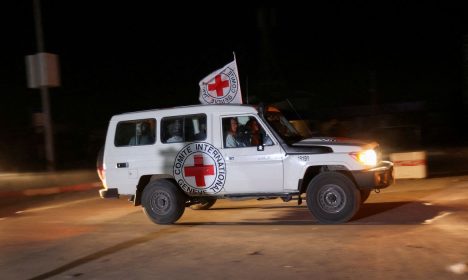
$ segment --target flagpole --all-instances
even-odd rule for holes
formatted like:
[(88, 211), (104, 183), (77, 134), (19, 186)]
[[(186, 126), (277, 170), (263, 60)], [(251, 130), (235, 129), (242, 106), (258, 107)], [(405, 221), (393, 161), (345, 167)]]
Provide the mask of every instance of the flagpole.
[[(247, 83), (246, 96), (246, 104), (249, 104), (248, 95), (248, 78), (247, 76), (246, 85)], [(236, 57), (235, 53), (233, 50), (233, 54), (235, 65), (236, 65), (236, 69), (238, 69)], [(238, 76), (239, 81), (240, 81), (240, 77), (238, 73), (237, 72)]]

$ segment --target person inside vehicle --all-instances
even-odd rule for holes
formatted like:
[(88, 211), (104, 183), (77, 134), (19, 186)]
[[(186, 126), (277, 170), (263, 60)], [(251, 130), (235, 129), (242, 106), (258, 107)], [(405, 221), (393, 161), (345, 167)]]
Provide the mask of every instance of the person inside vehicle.
[(256, 120), (252, 118), (247, 122), (246, 126), (249, 128), (250, 135), (249, 144), (252, 146), (256, 146), (260, 145), (262, 141), (261, 140), (260, 129)]
[(238, 135), (238, 123), (237, 118), (234, 117), (229, 119), (229, 129), (228, 129), (226, 138), (225, 143), (226, 143), (226, 147), (230, 148), (239, 147), (245, 147), (246, 145), (240, 141), (239, 142)]
[(180, 122), (181, 121), (177, 119), (168, 125), (168, 132), (169, 138), (165, 141), (168, 143), (181, 142), (183, 141), (182, 134), (182, 126)]
[(268, 145), (272, 145), (272, 141), (271, 140), (263, 131), (255, 118), (250, 118), (246, 125), (246, 126), (249, 130), (249, 136), (250, 134), (249, 141), (249, 145), (251, 146)]
[(147, 122), (136, 123), (136, 135), (131, 137), (129, 144), (130, 146), (141, 145), (145, 145), (152, 144), (156, 141), (155, 140), (151, 132), (151, 128), (149, 123)]
[(195, 134), (194, 139), (195, 140), (197, 141), (206, 139), (206, 124), (204, 123), (202, 123), (200, 124), (199, 133)]

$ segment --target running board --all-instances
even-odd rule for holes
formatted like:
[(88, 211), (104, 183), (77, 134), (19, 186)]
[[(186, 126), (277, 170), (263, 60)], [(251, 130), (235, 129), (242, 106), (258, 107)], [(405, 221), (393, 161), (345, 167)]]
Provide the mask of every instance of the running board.
[[(248, 198), (260, 200), (269, 199), (281, 198), (284, 202), (287, 202), (293, 200), (297, 200), (299, 205), (303, 204), (302, 203), (302, 197), (301, 197), (299, 192), (295, 192), (293, 193), (254, 193), (244, 194), (224, 195), (223, 197), (231, 199), (248, 199)], [(297, 198), (293, 198), (293, 196), (297, 196)]]

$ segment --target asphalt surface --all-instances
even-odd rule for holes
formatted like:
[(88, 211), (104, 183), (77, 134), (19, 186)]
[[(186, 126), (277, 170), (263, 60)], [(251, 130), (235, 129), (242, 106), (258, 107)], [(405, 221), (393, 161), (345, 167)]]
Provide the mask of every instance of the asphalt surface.
[(394, 185), (378, 193), (373, 193), (352, 220), (344, 224), (322, 225), (314, 221), (306, 204), (297, 205), (297, 201), (284, 202), (280, 199), (268, 200), (218, 200), (211, 210), (201, 211), (187, 208), (179, 221), (173, 225), (155, 225), (147, 218), (140, 207), (135, 207), (125, 199), (100, 199), (93, 190), (37, 197), (29, 197), (7, 209), (0, 207), (0, 263), (1, 279), (100, 279), (169, 279), (173, 280), (246, 279), (265, 280), (288, 279), (404, 279), (468, 279), (468, 175), (439, 178), (397, 181)]
[(59, 193), (81, 191), (94, 189), (99, 190), (102, 186), (99, 180), (96, 170), (74, 170), (72, 171), (50, 172), (22, 173), (8, 173), (0, 174), (0, 199), (8, 199), (31, 196), (49, 195)]

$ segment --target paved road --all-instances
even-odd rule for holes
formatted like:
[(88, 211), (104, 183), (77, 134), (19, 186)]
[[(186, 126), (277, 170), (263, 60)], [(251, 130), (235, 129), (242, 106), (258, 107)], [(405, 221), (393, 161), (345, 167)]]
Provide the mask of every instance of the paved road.
[(0, 208), (0, 269), (3, 279), (259, 279), (311, 278), (324, 279), (467, 279), (468, 245), (468, 176), (400, 181), (393, 187), (372, 195), (352, 222), (341, 225), (318, 225), (311, 218), (305, 206), (298, 206), (293, 202), (284, 203), (280, 200), (256, 201), (219, 201), (212, 210), (204, 211), (187, 210), (177, 225), (163, 226), (153, 224), (144, 216), (139, 207), (133, 207), (126, 200), (101, 200), (95, 190), (29, 198)]

